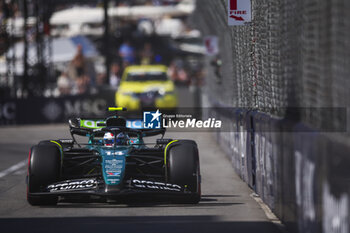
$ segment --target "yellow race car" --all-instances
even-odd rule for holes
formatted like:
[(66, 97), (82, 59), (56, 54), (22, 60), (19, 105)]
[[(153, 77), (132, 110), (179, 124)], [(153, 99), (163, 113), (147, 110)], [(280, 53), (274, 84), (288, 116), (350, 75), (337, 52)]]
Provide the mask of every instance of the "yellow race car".
[(121, 106), (125, 107), (130, 111), (137, 111), (146, 108), (169, 109), (173, 109), (177, 108), (178, 102), (177, 95), (175, 92), (175, 87), (173, 81), (168, 78), (167, 71), (167, 67), (163, 65), (134, 65), (126, 68), (121, 79), (120, 85), (115, 97), (116, 106)]

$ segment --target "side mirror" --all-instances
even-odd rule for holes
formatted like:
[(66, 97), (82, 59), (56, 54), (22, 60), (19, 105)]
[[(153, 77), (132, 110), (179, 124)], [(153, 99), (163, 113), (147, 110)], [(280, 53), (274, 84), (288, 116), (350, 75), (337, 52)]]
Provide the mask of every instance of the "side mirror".
[(72, 118), (68, 120), (69, 124), (70, 127), (73, 128), (80, 128), (80, 118)]

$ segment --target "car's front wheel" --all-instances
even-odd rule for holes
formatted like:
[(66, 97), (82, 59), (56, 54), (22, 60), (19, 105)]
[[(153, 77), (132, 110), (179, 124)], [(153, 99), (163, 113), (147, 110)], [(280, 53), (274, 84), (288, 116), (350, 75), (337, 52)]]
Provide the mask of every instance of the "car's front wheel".
[(44, 144), (42, 145), (34, 146), (31, 150), (29, 156), (28, 168), (27, 187), (27, 200), (29, 204), (34, 205), (56, 205), (58, 200), (57, 196), (49, 196), (44, 194), (40, 195), (34, 193), (42, 192), (45, 190), (46, 186), (57, 181), (59, 177), (60, 173), (61, 160), (61, 156), (59, 148), (56, 145)]
[(200, 173), (200, 168), (198, 150), (197, 145), (194, 141), (190, 140), (180, 140), (170, 144), (167, 153), (167, 172), (168, 182), (175, 184), (181, 185), (190, 192), (186, 197), (173, 199), (175, 203), (186, 203), (195, 204), (199, 202), (201, 198)]

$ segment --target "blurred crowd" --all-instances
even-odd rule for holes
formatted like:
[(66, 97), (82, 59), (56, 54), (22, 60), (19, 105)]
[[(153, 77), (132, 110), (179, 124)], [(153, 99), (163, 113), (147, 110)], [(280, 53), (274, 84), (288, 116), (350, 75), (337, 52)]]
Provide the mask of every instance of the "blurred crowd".
[(78, 44), (76, 53), (66, 70), (61, 73), (57, 80), (57, 88), (54, 94), (55, 96), (66, 95), (75, 95), (89, 93), (94, 93), (107, 86), (116, 90), (120, 83), (121, 77), (125, 68), (130, 65), (136, 64), (147, 65), (156, 63), (157, 57), (154, 52), (151, 43), (146, 42), (142, 50), (137, 51), (130, 41), (127, 40), (119, 46), (118, 55), (115, 55), (110, 67), (110, 74), (109, 78), (106, 77), (106, 73), (96, 73), (95, 66), (92, 60), (84, 56), (82, 46)]
[(20, 17), (21, 15), (21, 13), (19, 9), (18, 3), (13, 1), (3, 0), (4, 1), (0, 1), (0, 24), (3, 24), (5, 20), (11, 17)]
[[(71, 95), (92, 94), (109, 90), (118, 90), (124, 70), (127, 66), (135, 65), (163, 64), (169, 67), (168, 72), (169, 77), (176, 83), (180, 85), (201, 85), (203, 78), (203, 66), (192, 52), (181, 51), (177, 38), (200, 38), (200, 32), (192, 29), (187, 23), (185, 16), (160, 15), (154, 18), (141, 17), (133, 18), (120, 18), (110, 20), (109, 53), (110, 64), (108, 78), (105, 64), (105, 41), (103, 37), (103, 26), (101, 22), (94, 24), (90, 22), (85, 22), (88, 29), (83, 32), (87, 33), (71, 36), (68, 28), (64, 24), (56, 25), (52, 24), (50, 29), (53, 47), (55, 48), (56, 39), (64, 38), (76, 42), (74, 36), (83, 36), (92, 43), (98, 54), (93, 55), (86, 53), (86, 43), (76, 43), (70, 51), (64, 55), (69, 59), (64, 61), (50, 61), (53, 66), (52, 78), (46, 78), (44, 82), (45, 88), (42, 94), (47, 97), (54, 97)], [(17, 37), (13, 36), (10, 47), (5, 33), (9, 30), (2, 29), (0, 32), (0, 78), (9, 75), (8, 70), (6, 74), (1, 73), (9, 67), (13, 67), (11, 73), (20, 78), (23, 71), (17, 70), (16, 66), (9, 66), (8, 61), (12, 64), (18, 63), (23, 65), (23, 54), (13, 60), (13, 55), (4, 55), (12, 49), (14, 52), (16, 43), (23, 43), (23, 32)], [(5, 28), (9, 18), (21, 18), (21, 2), (17, 0), (2, 0), (0, 4), (0, 27)], [(183, 0), (120, 0), (118, 1), (110, 1), (109, 7), (158, 6), (174, 6)], [(28, 55), (37, 54), (37, 47), (34, 46), (37, 40), (35, 25), (30, 23), (27, 37), (29, 42), (32, 47), (33, 53), (29, 50)], [(76, 5), (73, 0), (71, 4), (58, 4), (53, 7), (55, 13), (73, 9)], [(96, 1), (96, 3), (83, 4), (86, 10), (101, 8), (103, 1)], [(28, 57), (30, 69), (35, 66), (36, 58)], [(58, 50), (63, 47), (62, 42), (58, 41)], [(100, 34), (94, 34), (97, 27)], [(21, 81), (13, 82), (21, 85)], [(43, 61), (49, 64), (45, 57)], [(34, 16), (30, 12), (29, 17)], [(36, 80), (30, 78), (27, 80)]]
[[(125, 68), (131, 65), (141, 65), (164, 64), (163, 57), (153, 49), (152, 43), (146, 42), (142, 45), (141, 49), (137, 49), (129, 40), (125, 40), (119, 47), (117, 54), (114, 56), (110, 66), (110, 75), (108, 79), (105, 72), (97, 72), (93, 60), (89, 59), (84, 56), (82, 46), (78, 44), (76, 54), (64, 71), (63, 70), (57, 79), (57, 87), (54, 92), (53, 96), (76, 95), (90, 93), (95, 93), (102, 90), (107, 87), (111, 89), (117, 90), (119, 86)], [(203, 78), (203, 68), (200, 63), (196, 68), (191, 68), (188, 63), (182, 57), (175, 57), (170, 60), (168, 71), (169, 77), (176, 83), (180, 85), (201, 85)]]
[(8, 44), (7, 41), (8, 35), (6, 29), (7, 18), (13, 17), (15, 18), (21, 16), (21, 12), (20, 11), (17, 3), (10, 1), (1, 0), (0, 3), (0, 55), (4, 53), (8, 48)]

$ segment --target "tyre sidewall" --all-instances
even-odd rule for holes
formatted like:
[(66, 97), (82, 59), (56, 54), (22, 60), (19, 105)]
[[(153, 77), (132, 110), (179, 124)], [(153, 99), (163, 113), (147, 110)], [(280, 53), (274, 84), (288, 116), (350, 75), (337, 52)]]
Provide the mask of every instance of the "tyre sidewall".
[(50, 184), (57, 182), (60, 176), (61, 166), (61, 152), (58, 146), (52, 144), (47, 144), (43, 144), (32, 147), (29, 160), (28, 169), (28, 177), (27, 198), (29, 203), (33, 205), (40, 205), (55, 204), (57, 201), (57, 197), (36, 196), (30, 195), (37, 192), (41, 192), (45, 191), (45, 187)]
[(190, 140), (182, 140), (172, 143), (169, 147), (167, 153), (168, 157), (167, 160), (167, 168), (168, 182), (172, 183), (187, 187), (191, 192), (195, 194), (200, 195), (200, 174), (198, 150), (197, 145), (194, 141)]

